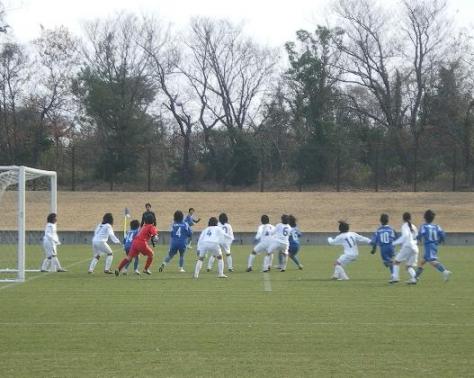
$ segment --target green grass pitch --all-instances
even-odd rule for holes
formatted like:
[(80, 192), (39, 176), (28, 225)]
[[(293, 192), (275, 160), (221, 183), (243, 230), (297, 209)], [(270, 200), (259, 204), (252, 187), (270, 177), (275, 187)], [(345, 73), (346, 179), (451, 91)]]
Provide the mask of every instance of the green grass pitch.
[[(59, 259), (70, 272), (50, 274), (31, 273), (24, 284), (0, 284), (0, 375), (6, 377), (216, 377), (220, 376), (265, 377), (341, 377), (345, 376), (360, 377), (450, 377), (473, 376), (474, 306), (473, 251), (468, 248), (441, 248), (441, 259), (453, 273), (451, 281), (444, 283), (439, 273), (429, 266), (417, 286), (409, 286), (402, 283), (392, 286), (387, 283), (389, 276), (378, 255), (371, 257), (366, 246), (361, 249), (361, 258), (347, 268), (351, 281), (343, 282), (330, 281), (332, 262), (341, 251), (335, 247), (303, 247), (301, 254), (304, 270), (299, 272), (290, 261), (287, 273), (272, 271), (267, 281), (259, 270), (262, 258), (257, 258), (255, 272), (245, 273), (249, 247), (233, 247), (236, 270), (227, 280), (217, 279), (214, 273), (202, 272), (198, 281), (191, 278), (195, 250), (188, 251), (186, 262), (187, 273), (178, 273), (175, 259), (163, 274), (156, 271), (166, 249), (160, 245), (151, 277), (122, 276), (118, 278), (102, 274), (103, 259), (93, 275), (86, 274), (91, 253), (89, 246), (60, 246)], [(42, 260), (39, 248), (30, 248), (29, 260)], [(116, 250), (114, 267), (123, 255)]]

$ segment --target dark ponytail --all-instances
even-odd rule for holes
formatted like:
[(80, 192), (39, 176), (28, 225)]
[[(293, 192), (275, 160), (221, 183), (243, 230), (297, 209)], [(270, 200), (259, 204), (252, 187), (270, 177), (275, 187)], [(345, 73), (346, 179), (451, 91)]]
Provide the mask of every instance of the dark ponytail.
[(408, 223), (410, 231), (413, 232), (413, 228), (411, 222), (411, 214), (407, 212), (406, 211), (403, 215), (403, 222), (404, 220), (407, 224)]

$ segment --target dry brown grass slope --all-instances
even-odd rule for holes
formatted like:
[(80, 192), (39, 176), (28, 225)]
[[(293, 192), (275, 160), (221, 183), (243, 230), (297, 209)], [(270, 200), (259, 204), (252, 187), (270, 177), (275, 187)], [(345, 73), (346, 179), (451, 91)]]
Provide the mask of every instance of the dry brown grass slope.
[[(124, 208), (128, 206), (133, 217), (140, 219), (146, 202), (150, 202), (157, 216), (159, 229), (168, 230), (175, 209), (186, 211), (190, 207), (195, 207), (197, 215), (204, 219), (194, 228), (199, 231), (206, 223), (208, 218), (224, 211), (228, 214), (231, 223), (236, 231), (255, 231), (261, 215), (265, 213), (269, 215), (272, 223), (276, 223), (282, 213), (291, 213), (297, 216), (302, 231), (337, 231), (337, 219), (344, 218), (349, 220), (354, 231), (371, 231), (377, 226), (380, 213), (387, 212), (391, 217), (391, 224), (399, 229), (402, 212), (411, 211), (415, 224), (421, 223), (424, 210), (431, 208), (438, 214), (437, 220), (447, 231), (470, 232), (474, 231), (474, 193), (411, 193), (389, 192), (378, 193), (368, 192), (345, 192), (341, 193), (329, 192), (276, 192), (260, 193), (238, 192), (194, 192), (190, 193), (178, 192), (60, 192), (58, 200), (59, 230), (93, 230), (105, 212), (112, 212), (116, 220), (114, 228), (118, 231), (122, 229)], [(45, 218), (48, 212), (47, 197), (44, 192), (28, 192), (27, 197), (27, 229), (43, 230)], [(6, 192), (0, 203), (0, 229), (11, 229), (15, 227), (14, 192)]]

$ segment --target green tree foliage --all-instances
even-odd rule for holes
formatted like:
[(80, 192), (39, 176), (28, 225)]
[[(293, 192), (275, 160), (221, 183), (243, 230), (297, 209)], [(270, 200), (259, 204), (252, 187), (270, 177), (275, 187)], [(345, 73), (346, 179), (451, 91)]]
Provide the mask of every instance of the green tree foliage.
[(299, 185), (323, 182), (328, 176), (328, 167), (332, 158), (331, 153), (332, 135), (334, 126), (335, 79), (334, 74), (331, 70), (333, 61), (338, 59), (338, 54), (333, 44), (334, 38), (338, 35), (337, 31), (318, 26), (314, 34), (303, 30), (297, 31), (297, 43), (291, 42), (286, 44), (290, 67), (286, 74), (291, 92), (291, 108), (293, 112), (293, 126), (299, 143), (293, 154), (293, 165), (298, 174)]

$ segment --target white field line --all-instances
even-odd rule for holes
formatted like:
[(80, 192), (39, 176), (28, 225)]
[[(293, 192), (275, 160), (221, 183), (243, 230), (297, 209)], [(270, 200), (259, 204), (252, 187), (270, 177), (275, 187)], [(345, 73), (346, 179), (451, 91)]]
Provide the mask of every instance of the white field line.
[[(25, 279), (25, 282), (14, 282), (0, 287), (0, 290), (2, 290), (17, 286), (17, 285), (26, 283), (37, 279), (42, 278), (51, 274), (55, 272), (49, 272), (29, 278)], [(90, 257), (89, 259), (83, 260), (72, 264), (64, 268), (69, 268), (77, 265), (86, 263), (86, 262), (90, 261)]]
[(267, 292), (272, 292), (271, 280), (271, 276), (270, 273), (263, 273), (263, 283), (264, 291)]
[[(308, 325), (311, 326), (364, 326), (397, 327), (474, 327), (474, 323), (431, 323), (427, 322), (419, 323), (399, 323), (393, 322), (389, 323), (385, 322), (299, 322), (290, 324), (300, 326)], [(176, 322), (169, 322), (123, 321), (109, 321), (105, 322), (0, 322), (0, 326), (59, 326), (63, 325), (72, 326), (98, 326), (117, 325), (146, 326), (167, 326), (176, 325)], [(188, 326), (211, 325), (216, 325), (229, 326), (233, 325), (244, 326), (259, 326), (263, 325), (278, 326), (283, 326), (289, 324), (286, 322), (185, 322), (178, 324)]]

